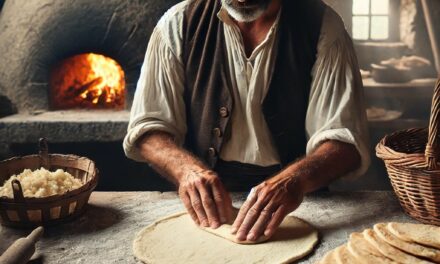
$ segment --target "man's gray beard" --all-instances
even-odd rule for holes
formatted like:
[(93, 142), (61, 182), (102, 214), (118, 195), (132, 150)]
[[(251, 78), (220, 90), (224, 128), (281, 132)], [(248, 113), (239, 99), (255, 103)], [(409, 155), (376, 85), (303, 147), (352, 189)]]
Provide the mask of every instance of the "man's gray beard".
[(233, 6), (232, 1), (234, 0), (221, 0), (222, 5), (228, 13), (232, 18), (239, 22), (250, 22), (254, 21), (258, 18), (267, 10), (268, 6), (271, 1), (270, 0), (266, 1), (259, 6), (255, 9), (248, 9), (250, 10), (242, 9), (237, 9), (237, 8)]

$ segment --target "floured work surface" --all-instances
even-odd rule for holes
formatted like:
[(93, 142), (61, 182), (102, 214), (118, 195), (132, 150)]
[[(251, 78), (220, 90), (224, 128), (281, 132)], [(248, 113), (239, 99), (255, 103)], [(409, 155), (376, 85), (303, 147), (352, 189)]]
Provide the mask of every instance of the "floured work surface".
[(316, 230), (304, 221), (292, 216), (286, 217), (274, 235), (267, 241), (263, 243), (250, 245), (237, 244), (224, 238), (218, 236), (205, 231), (197, 227), (187, 213), (180, 213), (160, 220), (145, 228), (136, 235), (133, 245), (134, 254), (139, 259), (146, 263), (263, 263), (289, 263), (305, 256), (312, 251), (318, 240), (318, 234)]

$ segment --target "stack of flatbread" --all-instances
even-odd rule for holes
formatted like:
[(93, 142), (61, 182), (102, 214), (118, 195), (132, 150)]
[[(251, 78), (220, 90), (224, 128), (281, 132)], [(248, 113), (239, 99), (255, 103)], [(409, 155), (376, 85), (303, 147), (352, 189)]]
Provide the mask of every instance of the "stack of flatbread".
[(401, 223), (393, 223), (381, 223), (374, 225), (374, 229), (367, 229), (360, 233), (352, 233), (347, 244), (340, 246), (326, 254), (317, 264), (337, 263), (341, 264), (348, 263), (373, 263), (377, 264), (386, 263), (440, 263), (440, 227), (430, 225)]

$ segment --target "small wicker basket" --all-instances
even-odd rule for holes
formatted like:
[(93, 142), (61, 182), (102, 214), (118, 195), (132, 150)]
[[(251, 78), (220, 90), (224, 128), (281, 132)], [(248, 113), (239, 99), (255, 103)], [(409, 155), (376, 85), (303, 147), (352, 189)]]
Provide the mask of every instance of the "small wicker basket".
[(376, 147), (376, 153), (385, 163), (392, 186), (405, 212), (414, 218), (424, 223), (437, 225), (440, 226), (440, 145), (439, 138), (440, 134), (439, 130), (440, 126), (440, 78), (436, 84), (432, 104), (429, 128), (416, 128), (396, 132), (383, 138)]
[(0, 162), (0, 183), (4, 182), (12, 175), (21, 173), (25, 169), (29, 169), (34, 170), (43, 167), (50, 170), (62, 169), (81, 181), (84, 184), (79, 188), (73, 190), (61, 195), (57, 195), (41, 198), (32, 198), (24, 197), (19, 180), (12, 181), (13, 198), (0, 197), (0, 220), (1, 224), (7, 226), (28, 228), (42, 225), (46, 226), (68, 221), (80, 215), (84, 210), (91, 193), (97, 185), (98, 177), (98, 173), (94, 162), (87, 158), (74, 155), (48, 154), (47, 140), (40, 138), (40, 150), (38, 155), (32, 155), (20, 157), (16, 157)]

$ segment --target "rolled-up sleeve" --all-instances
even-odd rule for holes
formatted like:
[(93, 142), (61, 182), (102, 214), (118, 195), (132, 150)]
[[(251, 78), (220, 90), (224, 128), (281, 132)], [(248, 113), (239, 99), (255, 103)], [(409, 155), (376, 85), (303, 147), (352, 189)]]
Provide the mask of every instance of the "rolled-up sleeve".
[(184, 69), (181, 62), (168, 44), (166, 40), (162, 35), (160, 29), (156, 27), (150, 38), (140, 76), (135, 93), (130, 115), (130, 119), (127, 133), (124, 139), (123, 146), (126, 156), (137, 161), (143, 161), (136, 143), (139, 138), (147, 132), (154, 130), (164, 131), (172, 134), (178, 144), (182, 144), (186, 133), (186, 124), (185, 107), (183, 99), (184, 79)]
[(313, 79), (309, 101), (309, 106), (306, 118), (306, 127), (308, 138), (307, 153), (311, 153), (323, 142), (327, 140), (336, 140), (354, 145), (361, 156), (361, 166), (342, 178), (349, 179), (355, 178), (365, 173), (369, 166), (370, 160), (368, 145), (368, 130), (364, 99), (362, 82), (352, 41), (345, 29), (341, 20), (333, 11), (329, 10), (326, 15), (327, 25), (323, 26), (318, 52), (317, 60), (314, 67), (312, 75)]

